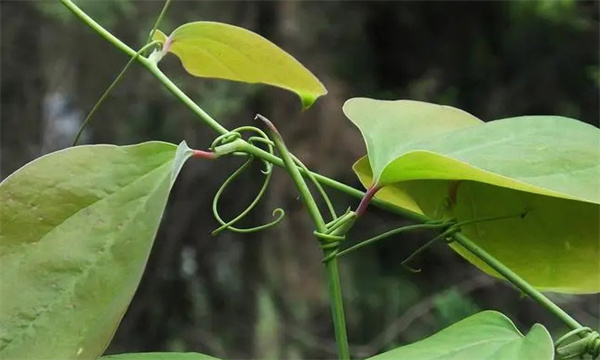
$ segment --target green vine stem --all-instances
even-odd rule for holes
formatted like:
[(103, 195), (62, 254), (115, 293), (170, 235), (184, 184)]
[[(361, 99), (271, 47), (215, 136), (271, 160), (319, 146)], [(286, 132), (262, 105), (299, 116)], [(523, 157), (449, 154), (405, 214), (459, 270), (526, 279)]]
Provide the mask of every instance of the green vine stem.
[(146, 41), (146, 44), (151, 42), (152, 38), (154, 34), (161, 22), (171, 2), (171, 0), (166, 0), (157, 19), (154, 24), (152, 29), (150, 32), (148, 37)]
[(507, 280), (559, 318), (573, 330), (581, 328), (583, 326), (549, 299), (527, 282), (491, 255), (481, 248), (460, 232), (457, 232), (452, 235), (453, 240), (483, 261)]
[(441, 228), (448, 227), (450, 223), (442, 221), (433, 221), (423, 224), (419, 224), (409, 225), (390, 230), (384, 233), (375, 236), (366, 240), (360, 242), (352, 246), (340, 251), (337, 256), (340, 257), (348, 254), (349, 253), (389, 237), (405, 232), (424, 229), (437, 229)]
[(160, 43), (157, 40), (156, 42), (151, 42), (145, 45), (133, 55), (121, 71), (106, 90), (104, 92), (99, 99), (92, 108), (79, 128), (73, 141), (72, 146), (75, 146), (80, 138), (84, 130), (90, 121), (93, 116), (101, 105), (112, 91), (118, 84), (130, 67), (144, 51)]
[[(339, 272), (337, 259), (334, 255), (337, 250), (337, 246), (322, 246), (325, 258), (328, 260), (325, 262), (327, 274), (336, 342), (338, 351), (338, 355), (341, 360), (350, 360), (349, 348), (345, 321)], [(271, 137), (281, 156), (288, 172), (295, 184), (306, 206), (316, 228), (315, 235), (328, 234), (328, 228), (314, 199), (292, 156), (289, 152), (281, 136), (273, 124), (267, 119), (260, 115), (255, 117), (265, 123), (271, 133)]]
[[(143, 56), (139, 56), (135, 59), (150, 71), (157, 79), (166, 88), (195, 114), (207, 125), (221, 135), (229, 133), (229, 130), (224, 127), (203, 110), (171, 81), (154, 63)], [(135, 56), (136, 51), (131, 48), (105, 29), (85, 13), (70, 0), (60, 0), (64, 5), (93, 30), (121, 51), (131, 57)], [(359, 199), (363, 198), (365, 192), (359, 190), (345, 184), (319, 174), (311, 172), (315, 179), (324, 185), (342, 192)], [(418, 222), (425, 222), (431, 219), (423, 215), (407, 210), (386, 202), (374, 198), (371, 203), (382, 209)], [(244, 146), (239, 146), (238, 151), (242, 151), (280, 167), (285, 167), (282, 159), (258, 147), (248, 143), (242, 140)], [(301, 168), (300, 172), (305, 172)]]

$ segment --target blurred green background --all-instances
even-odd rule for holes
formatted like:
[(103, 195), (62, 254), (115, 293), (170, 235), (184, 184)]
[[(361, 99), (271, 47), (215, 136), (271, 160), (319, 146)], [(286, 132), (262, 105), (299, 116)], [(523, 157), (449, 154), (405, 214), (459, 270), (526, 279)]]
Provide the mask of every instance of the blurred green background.
[[(160, 28), (167, 33), (182, 23), (195, 20), (216, 20), (242, 26), (264, 35), (292, 54), (320, 78), (330, 92), (303, 114), (294, 94), (268, 87), (192, 78), (183, 71), (177, 59), (170, 55), (160, 63), (164, 71), (211, 115), (229, 128), (251, 123), (255, 112), (274, 120), (294, 153), (314, 170), (360, 188), (349, 166), (365, 152), (359, 132), (345, 119), (340, 109), (345, 100), (356, 95), (388, 99), (414, 99), (457, 106), (485, 120), (528, 114), (552, 114), (568, 116), (599, 125), (599, 1), (585, 1), (387, 2), (331, 1), (174, 1)], [(323, 359), (336, 357), (320, 250), (313, 238), (310, 223), (286, 174), (279, 169), (260, 207), (245, 220), (246, 225), (268, 222), (275, 207), (282, 207), (288, 215), (278, 227), (248, 236), (225, 232), (213, 238), (209, 232), (217, 227), (210, 209), (213, 195), (227, 175), (241, 163), (235, 159), (222, 159), (215, 162), (189, 161), (173, 191), (143, 281), (107, 352), (156, 351), (197, 351), (228, 359)], [(1, 168), (3, 178), (37, 156), (68, 146), (84, 116), (128, 60), (55, 1), (1, 1)], [(419, 274), (408, 273), (399, 263), (434, 234), (424, 231), (399, 236), (344, 258), (341, 267), (351, 350), (355, 357), (367, 356), (400, 344), (416, 341), (478, 311), (493, 308), (507, 313), (524, 332), (536, 321), (544, 324), (557, 336), (568, 330), (556, 318), (503, 282), (484, 275), (441, 243), (419, 257), (414, 265), (423, 268)], [(85, 135), (86, 142), (128, 144), (154, 139), (176, 142), (185, 139), (192, 147), (205, 149), (216, 135), (137, 64), (98, 112)], [(83, 9), (132, 47), (141, 47), (162, 5), (162, 1), (77, 1)], [(234, 216), (252, 199), (262, 180), (259, 167), (255, 167), (224, 195), (222, 209), (227, 216)], [(583, 324), (599, 328), (599, 296), (548, 295)], [(353, 242), (409, 222), (372, 208), (347, 241)], [(329, 191), (341, 212), (358, 201)]]

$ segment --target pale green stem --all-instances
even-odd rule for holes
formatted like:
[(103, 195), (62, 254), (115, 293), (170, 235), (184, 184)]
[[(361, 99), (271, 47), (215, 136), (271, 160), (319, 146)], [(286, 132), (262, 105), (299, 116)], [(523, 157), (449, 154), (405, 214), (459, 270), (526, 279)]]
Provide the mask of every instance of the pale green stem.
[(147, 44), (140, 49), (134, 56), (132, 56), (125, 66), (110, 85), (105, 91), (89, 112), (79, 129), (73, 141), (72, 146), (76, 145), (84, 130), (87, 126), (89, 122), (98, 109), (106, 99), (123, 77), (129, 68), (138, 57), (147, 49), (159, 43), (157, 42), (153, 42)]
[[(328, 259), (325, 263), (328, 281), (334, 330), (339, 358), (342, 360), (349, 360), (350, 356), (349, 349), (343, 304), (342, 292), (337, 259), (332, 254), (338, 249), (332, 248), (323, 248), (324, 257)], [(317, 232), (323, 234), (327, 233), (327, 226), (317, 205), (292, 156), (289, 152), (283, 140), (278, 132), (270, 121), (260, 115), (256, 116), (268, 125), (271, 134), (271, 138), (279, 151), (286, 169), (293, 180), (307, 208), (316, 228)]]
[[(197, 105), (184, 93), (165, 75), (160, 70), (153, 62), (149, 61), (146, 57), (138, 56), (136, 60), (145, 67), (171, 92), (178, 98), (210, 127), (220, 134), (228, 133), (228, 130), (220, 124)], [(136, 51), (131, 48), (118, 39), (85, 13), (70, 0), (61, 0), (61, 2), (79, 18), (89, 26), (97, 33), (119, 49), (131, 57), (135, 56)]]
[[(195, 103), (183, 92), (153, 63), (143, 56), (138, 56), (137, 61), (147, 68), (159, 81), (165, 87), (204, 122), (219, 134), (224, 134), (229, 132), (226, 128), (221, 125)], [(136, 52), (113, 35), (86, 14), (69, 0), (61, 0), (61, 2), (75, 14), (79, 18), (101, 36), (120, 50), (130, 56), (134, 56)], [(389, 212), (400, 215), (418, 222), (425, 222), (430, 220), (427, 216), (407, 210), (375, 198), (370, 202), (374, 205)], [(312, 172), (312, 174), (320, 183), (354, 197), (360, 199), (364, 196), (364, 192), (325, 176)], [(251, 144), (246, 143), (244, 151), (279, 167), (285, 167), (282, 159), (262, 149)]]
[(422, 224), (410, 225), (394, 229), (378, 235), (374, 237), (370, 238), (350, 247), (339, 252), (336, 256), (340, 257), (363, 247), (369, 245), (394, 235), (404, 232), (423, 229), (433, 229), (447, 227), (447, 223), (441, 222), (434, 222), (436, 223)]
[(456, 242), (483, 261), (507, 280), (519, 289), (559, 318), (572, 329), (577, 329), (583, 326), (579, 323), (563, 310), (531, 285), (491, 255), (477, 245), (464, 235), (459, 232), (452, 235), (455, 242)]
[(171, 0), (166, 0), (166, 1), (149, 35), (146, 41), (146, 43), (150, 43), (154, 34), (163, 18), (170, 4)]

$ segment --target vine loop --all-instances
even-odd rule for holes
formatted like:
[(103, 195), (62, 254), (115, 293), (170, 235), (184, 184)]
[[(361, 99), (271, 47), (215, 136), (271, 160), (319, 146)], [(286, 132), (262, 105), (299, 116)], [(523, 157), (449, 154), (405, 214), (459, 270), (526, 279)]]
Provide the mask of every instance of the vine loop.
[(242, 155), (247, 156), (247, 160), (225, 180), (216, 193), (212, 205), (212, 210), (215, 218), (221, 226), (213, 231), (211, 235), (215, 235), (226, 229), (240, 233), (248, 233), (263, 230), (276, 225), (284, 218), (285, 214), (284, 209), (278, 208), (273, 211), (274, 220), (262, 225), (246, 228), (232, 226), (239, 221), (252, 211), (264, 195), (269, 184), (272, 176), (273, 165), (267, 161), (261, 160), (266, 167), (261, 171), (265, 176), (263, 183), (258, 193), (250, 204), (238, 215), (231, 220), (225, 221), (220, 214), (219, 209), (219, 201), (226, 188), (237, 178), (251, 165), (255, 158), (251, 155), (237, 153), (235, 142), (242, 139), (242, 132), (253, 132), (258, 135), (250, 136), (247, 141), (252, 144), (260, 143), (266, 146), (269, 153), (273, 154), (273, 143), (262, 130), (251, 126), (243, 126), (221, 135), (215, 139), (211, 145), (211, 149), (216, 153), (231, 153), (235, 155)]
[[(580, 327), (569, 332), (561, 337), (555, 342), (555, 348), (560, 360), (564, 360), (578, 358), (582, 359), (586, 355), (590, 355), (594, 359), (600, 356), (600, 334), (596, 331), (594, 331), (588, 327)], [(581, 338), (564, 345), (563, 345), (567, 340), (574, 336), (578, 336)]]
[(347, 233), (353, 225), (357, 218), (357, 214), (349, 209), (348, 209), (344, 215), (335, 218), (330, 223), (326, 224), (326, 231), (322, 232), (314, 231), (313, 233), (319, 240), (321, 249), (326, 250), (332, 250), (329, 254), (322, 259), (322, 263), (326, 263), (338, 256), (341, 243), (345, 240)]

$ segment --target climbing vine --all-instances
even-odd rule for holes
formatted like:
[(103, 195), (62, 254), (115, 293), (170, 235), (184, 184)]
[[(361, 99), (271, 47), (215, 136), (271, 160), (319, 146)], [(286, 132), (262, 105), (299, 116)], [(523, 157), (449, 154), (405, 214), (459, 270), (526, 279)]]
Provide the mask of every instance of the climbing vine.
[[(554, 342), (544, 325), (536, 324), (525, 334), (520, 333), (506, 315), (493, 311), (482, 311), (418, 342), (379, 354), (369, 359), (555, 359), (568, 359), (600, 355), (599, 331), (583, 326), (541, 292), (547, 290), (576, 294), (600, 292), (600, 268), (598, 232), (600, 209), (598, 128), (560, 116), (527, 116), (484, 122), (468, 113), (452, 107), (407, 100), (389, 101), (361, 98), (348, 99), (342, 111), (364, 136), (368, 154), (354, 164), (354, 171), (366, 187), (365, 193), (311, 171), (289, 149), (273, 122), (258, 113), (253, 123), (228, 130), (199, 107), (160, 70), (159, 63), (168, 54), (176, 55), (190, 75), (272, 85), (298, 94), (304, 110), (327, 93), (325, 86), (296, 59), (263, 37), (242, 28), (215, 22), (194, 22), (182, 25), (168, 36), (158, 29), (170, 1), (166, 1), (145, 45), (135, 52), (88, 16), (70, 0), (60, 0), (73, 14), (131, 59), (89, 113), (70, 148), (48, 154), (22, 167), (0, 184), (0, 293), (15, 294), (0, 304), (0, 355), (7, 359), (38, 358), (100, 358), (111, 339), (139, 283), (171, 189), (186, 160), (217, 161), (222, 157), (241, 156), (247, 160), (224, 181), (214, 196), (212, 209), (219, 226), (212, 234), (228, 231), (248, 233), (276, 226), (285, 218), (283, 209), (274, 209), (272, 221), (248, 228), (237, 224), (257, 206), (269, 185), (275, 165), (285, 169), (293, 181), (313, 223), (315, 243), (322, 249), (339, 360), (350, 359), (338, 262), (349, 253), (404, 232), (426, 228), (440, 232), (401, 263), (410, 271), (420, 272), (409, 265), (412, 259), (436, 242), (442, 241), (483, 271), (506, 280), (573, 329)], [(219, 133), (207, 150), (191, 149), (184, 141), (178, 145), (154, 141), (129, 146), (77, 145), (81, 132), (133, 62), (140, 63), (197, 117)], [(219, 211), (220, 197), (255, 160), (262, 164), (263, 184), (247, 208), (228, 221)], [(418, 222), (377, 235), (348, 248), (343, 242), (371, 204)], [(361, 199), (356, 208), (339, 213), (322, 185)], [(127, 354), (103, 357), (127, 360), (165, 358), (163, 353)], [(212, 359), (207, 354), (169, 353), (169, 359)], [(322, 213), (306, 181), (312, 184), (327, 207)], [(558, 259), (553, 255), (567, 242), (571, 250)]]

